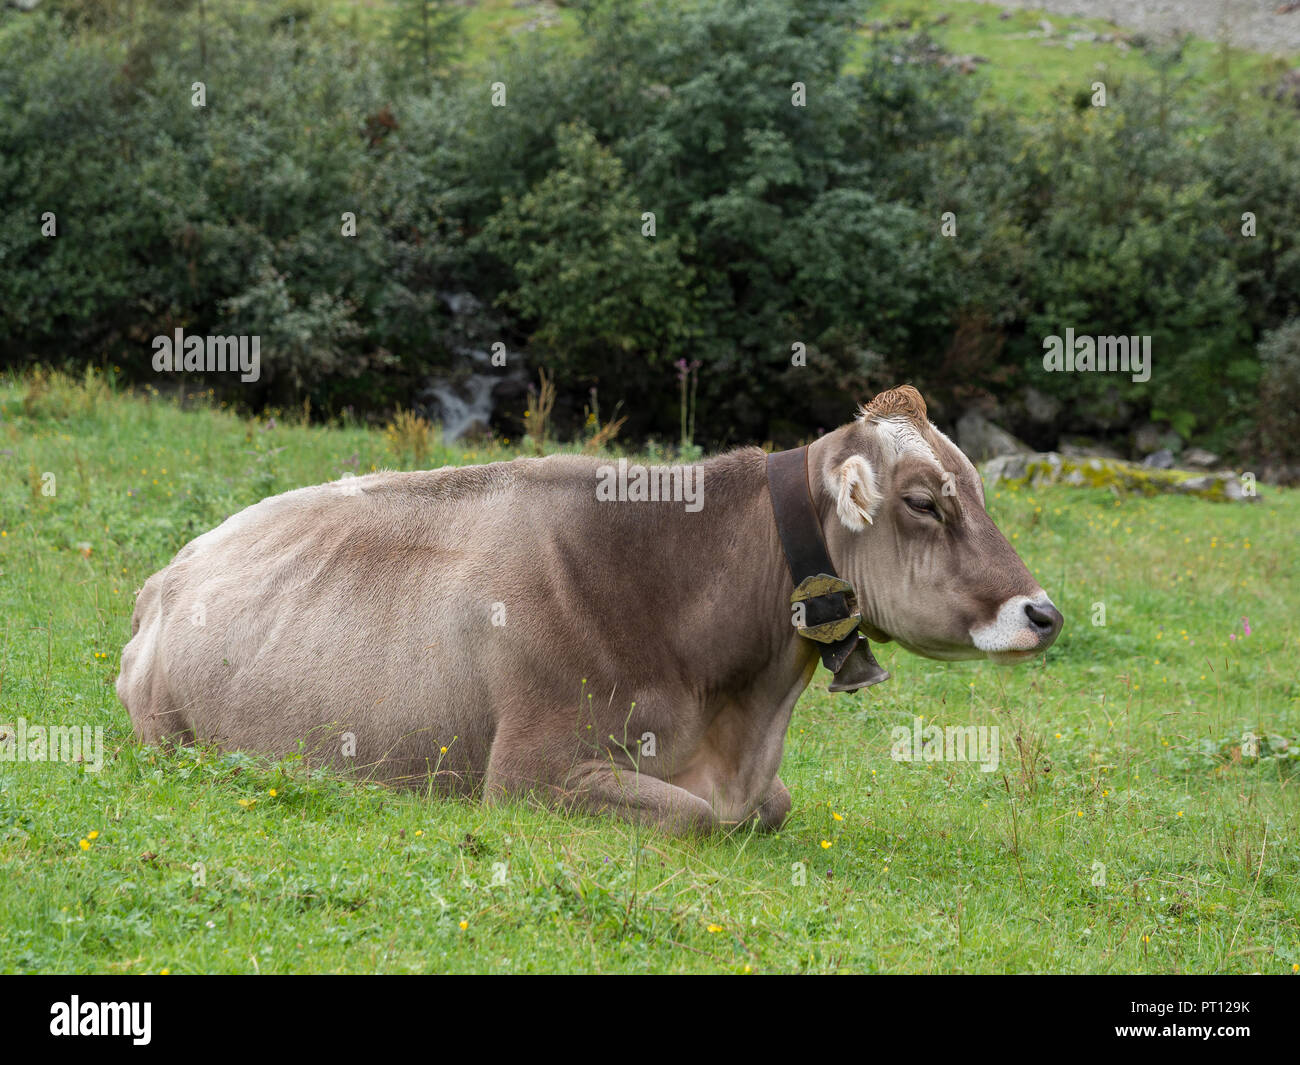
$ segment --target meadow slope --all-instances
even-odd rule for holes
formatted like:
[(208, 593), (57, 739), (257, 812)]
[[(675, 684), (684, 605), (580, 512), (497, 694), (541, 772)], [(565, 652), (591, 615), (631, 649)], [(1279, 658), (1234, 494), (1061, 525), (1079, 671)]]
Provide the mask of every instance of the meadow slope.
[[(137, 746), (113, 687), (136, 589), (187, 540), (264, 495), (373, 468), (413, 465), (400, 437), (355, 426), (307, 427), (296, 417), (246, 421), (197, 399), (121, 394), (102, 379), (9, 377), (0, 389), (0, 722), (103, 727), (104, 767), (0, 760), (0, 970), (95, 972), (302, 972), (552, 971), (571, 972), (1300, 972), (1300, 804), (1296, 800), (1300, 715), (1297, 530), (1300, 494), (1266, 487), (1249, 506), (1065, 488), (990, 492), (990, 510), (1065, 614), (1066, 630), (1045, 659), (1013, 671), (982, 663), (939, 664), (878, 647), (893, 680), (856, 696), (829, 696), (822, 670), (796, 710), (781, 771), (795, 806), (783, 831), (678, 841), (628, 826), (532, 808), (438, 802), (247, 755), (192, 750), (170, 755)], [(891, 729), (925, 724), (999, 726), (1004, 750), (994, 773), (969, 762), (908, 762), (891, 759)], [(433, 449), (426, 466), (509, 457), (502, 449)], [(1262, 736), (1257, 758), (1241, 756), (1247, 730)]]

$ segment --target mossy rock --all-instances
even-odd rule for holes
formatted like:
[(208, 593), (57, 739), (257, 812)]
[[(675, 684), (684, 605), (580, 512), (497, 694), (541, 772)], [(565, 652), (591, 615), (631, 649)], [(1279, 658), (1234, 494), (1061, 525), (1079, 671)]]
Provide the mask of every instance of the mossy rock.
[(1214, 501), (1250, 501), (1258, 497), (1246, 491), (1239, 476), (1227, 470), (1210, 473), (1172, 469), (1156, 469), (1121, 460), (1099, 457), (1072, 457), (1053, 452), (1028, 454), (1004, 455), (988, 461), (981, 467), (986, 486), (991, 487), (999, 482), (1034, 487), (1057, 484), (1113, 489), (1118, 492), (1153, 496), (1163, 494), (1190, 495)]

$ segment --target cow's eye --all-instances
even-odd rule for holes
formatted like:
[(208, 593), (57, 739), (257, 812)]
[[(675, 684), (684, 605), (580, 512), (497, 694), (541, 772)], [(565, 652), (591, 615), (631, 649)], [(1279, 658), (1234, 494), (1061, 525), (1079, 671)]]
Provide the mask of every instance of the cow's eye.
[(940, 518), (939, 512), (933, 501), (925, 497), (904, 497), (904, 501), (907, 506), (916, 513), (928, 515), (938, 519)]

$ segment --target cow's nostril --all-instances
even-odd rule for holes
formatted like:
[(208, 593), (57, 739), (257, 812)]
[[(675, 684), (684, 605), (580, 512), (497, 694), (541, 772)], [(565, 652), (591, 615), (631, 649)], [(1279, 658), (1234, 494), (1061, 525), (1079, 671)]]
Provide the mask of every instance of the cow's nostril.
[(1049, 605), (1045, 609), (1032, 603), (1025, 603), (1025, 612), (1032, 627), (1042, 636), (1052, 633), (1057, 629), (1063, 620), (1059, 612)]

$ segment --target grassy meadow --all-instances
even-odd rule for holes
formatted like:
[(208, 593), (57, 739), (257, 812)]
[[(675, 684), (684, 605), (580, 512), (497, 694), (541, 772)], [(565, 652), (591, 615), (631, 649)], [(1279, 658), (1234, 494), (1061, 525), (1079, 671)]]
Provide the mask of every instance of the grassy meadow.
[[(1017, 9), (1004, 12), (998, 5), (960, 0), (880, 0), (869, 10), (867, 22), (888, 25), (911, 22), (910, 31), (926, 31), (950, 53), (980, 57), (975, 73), (988, 98), (1032, 118), (1064, 106), (1081, 94), (1090, 95), (1092, 82), (1100, 80), (1112, 91), (1129, 79), (1152, 75), (1153, 62), (1143, 54), (1144, 35), (1102, 19)], [(1180, 69), (1169, 77), (1168, 89), (1221, 98), (1230, 96), (1242, 107), (1260, 103), (1259, 87), (1273, 82), (1295, 62), (1196, 37), (1187, 37), (1182, 44)]]
[[(1011, 671), (984, 663), (942, 664), (877, 647), (893, 680), (855, 696), (829, 696), (822, 670), (796, 710), (781, 771), (795, 805), (783, 831), (674, 840), (637, 827), (532, 808), (435, 801), (283, 763), (199, 749), (169, 754), (137, 746), (113, 686), (137, 588), (188, 540), (265, 495), (370, 469), (465, 464), (510, 457), (511, 449), (426, 447), (418, 432), (307, 426), (300, 413), (246, 421), (197, 397), (121, 393), (110, 379), (37, 375), (0, 380), (0, 723), (102, 726), (106, 749), (102, 771), (61, 763), (0, 761), (0, 971), (151, 973), (246, 972), (1300, 972), (1300, 701), (1297, 549), (1300, 493), (1262, 486), (1257, 502), (1230, 504), (1062, 487), (990, 491), (994, 516), (1068, 619), (1047, 658)], [(925, 723), (1000, 727), (1001, 765), (892, 760), (891, 729)], [(1241, 742), (1247, 730), (1260, 736), (1256, 758)]]

